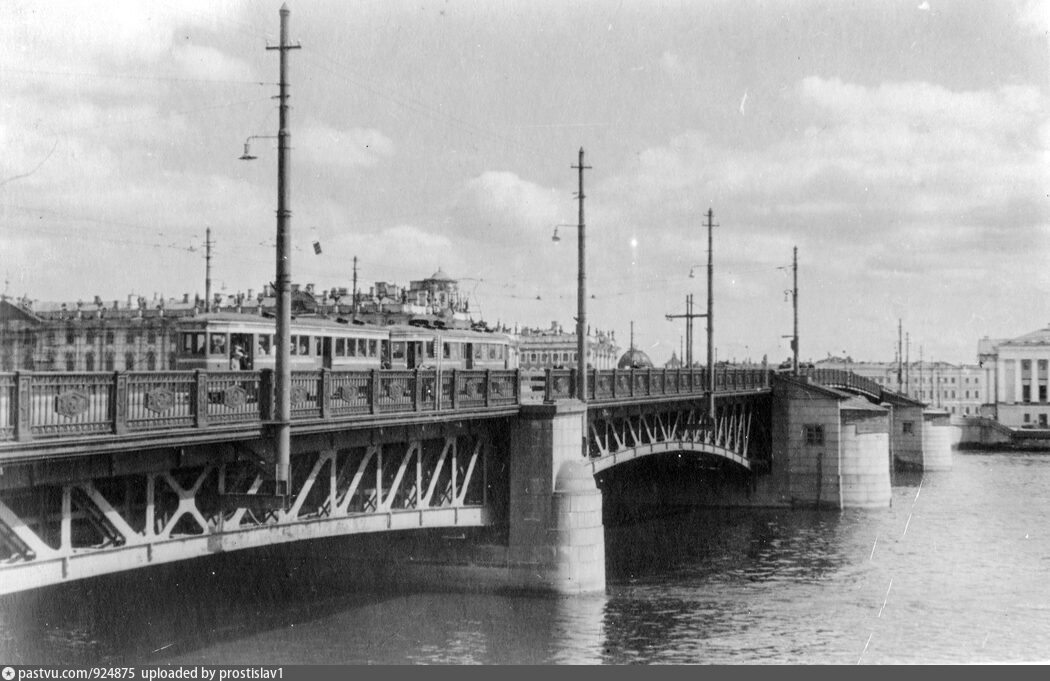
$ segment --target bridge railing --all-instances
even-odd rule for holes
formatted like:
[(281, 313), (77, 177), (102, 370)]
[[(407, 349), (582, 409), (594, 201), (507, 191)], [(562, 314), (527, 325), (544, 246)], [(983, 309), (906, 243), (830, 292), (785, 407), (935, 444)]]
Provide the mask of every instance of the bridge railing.
[[(0, 441), (22, 441), (136, 433), (148, 431), (188, 431), (210, 427), (255, 425), (270, 421), (274, 413), (273, 371), (207, 371), (83, 373), (25, 372), (0, 374)], [(320, 371), (293, 372), (290, 387), (292, 421), (339, 420), (421, 412), (498, 409), (520, 404), (520, 380), (517, 370), (454, 370), (442, 372), (420, 370)]]
[[(181, 432), (210, 428), (260, 425), (273, 419), (274, 410), (274, 372), (268, 371), (198, 371), (85, 373), (23, 372), (0, 374), (0, 441), (23, 441), (143, 433), (148, 431)], [(504, 409), (522, 403), (522, 374), (515, 370), (417, 370), (317, 371), (293, 372), (290, 387), (292, 421), (348, 420), (423, 412), (454, 412), (460, 410)], [(709, 379), (705, 370), (646, 369), (642, 370), (591, 370), (588, 376), (588, 400), (599, 402), (706, 393)], [(715, 392), (763, 389), (769, 386), (768, 370), (718, 368), (714, 375)], [(548, 370), (540, 382), (542, 398), (550, 402), (575, 396), (576, 370)]]
[(882, 385), (870, 378), (858, 375), (850, 371), (839, 369), (814, 369), (803, 369), (802, 374), (810, 378), (810, 380), (821, 385), (832, 386), (839, 386), (863, 392), (877, 397), (882, 395), (883, 389)]
[[(614, 401), (632, 398), (665, 397), (683, 394), (702, 394), (708, 391), (708, 375), (706, 369), (613, 369), (609, 370), (589, 370), (587, 380), (587, 396), (590, 401)], [(770, 372), (766, 369), (716, 368), (714, 372), (714, 392), (727, 392), (764, 389), (770, 386)], [(547, 369), (543, 383), (543, 399), (548, 402), (574, 397), (577, 392), (577, 371), (573, 369)]]

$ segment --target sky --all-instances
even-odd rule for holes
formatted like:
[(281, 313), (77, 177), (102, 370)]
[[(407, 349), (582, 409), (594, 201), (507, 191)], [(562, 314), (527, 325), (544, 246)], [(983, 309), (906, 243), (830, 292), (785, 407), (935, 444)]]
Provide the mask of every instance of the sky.
[[(1050, 324), (1050, 3), (1021, 0), (973, 1), (501, 1), (289, 1), (290, 83), (292, 278), (321, 290), (350, 285), (355, 255), (362, 289), (379, 280), (406, 285), (441, 269), (459, 281), (474, 314), (492, 324), (574, 328), (577, 302), (578, 153), (584, 150), (587, 323), (628, 347), (633, 321), (635, 344), (660, 365), (683, 346), (685, 302), (692, 293), (699, 313), (706, 309), (707, 210), (713, 210), (714, 345), (718, 359), (780, 362), (790, 355), (792, 250), (797, 246), (800, 358), (893, 361), (902, 327), (909, 358), (973, 364), (979, 337), (1015, 337)], [(204, 294), (204, 230), (211, 228), (213, 290), (257, 291), (275, 276), (278, 51), (280, 2), (215, 0), (81, 2), (0, 0), (0, 148), (0, 270), (6, 294), (45, 302)], [(705, 319), (695, 320), (695, 357), (705, 357)], [(254, 162), (238, 160), (250, 136)]]

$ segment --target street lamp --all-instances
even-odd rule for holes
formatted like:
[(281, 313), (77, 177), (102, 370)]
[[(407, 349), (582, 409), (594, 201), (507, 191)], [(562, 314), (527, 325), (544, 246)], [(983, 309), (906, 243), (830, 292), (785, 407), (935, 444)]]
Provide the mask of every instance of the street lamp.
[(552, 241), (557, 243), (561, 241), (561, 238), (558, 233), (558, 227), (571, 227), (577, 225), (565, 224), (559, 224), (554, 226), (554, 231), (552, 237)]
[(256, 139), (278, 139), (278, 135), (252, 135), (247, 138), (244, 144), (244, 150), (242, 156), (240, 156), (238, 160), (248, 161), (257, 159), (257, 156), (252, 154), (250, 148), (251, 140)]

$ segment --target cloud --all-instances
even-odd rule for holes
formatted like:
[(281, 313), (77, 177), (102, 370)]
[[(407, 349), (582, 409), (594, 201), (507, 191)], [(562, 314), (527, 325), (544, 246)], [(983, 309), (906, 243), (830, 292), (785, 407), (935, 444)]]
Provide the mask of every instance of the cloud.
[(209, 27), (223, 25), (232, 20), (245, 3), (240, 1), (209, 2), (193, 0), (170, 6), (133, 0), (112, 0), (106, 3), (86, 3), (75, 0), (50, 0), (46, 2), (18, 2), (6, 14), (0, 33), (6, 56), (21, 55), (21, 63), (32, 63), (41, 58), (50, 61), (58, 55), (75, 55), (73, 62), (81, 64), (116, 63), (157, 58), (166, 54), (173, 44), (174, 36), (179, 29)]
[(378, 130), (358, 128), (340, 130), (315, 121), (308, 121), (301, 130), (295, 133), (294, 146), (302, 154), (312, 161), (324, 165), (342, 167), (367, 167), (376, 165), (382, 160), (395, 154), (394, 142)]
[(230, 56), (215, 48), (190, 44), (180, 44), (173, 49), (172, 60), (181, 73), (191, 78), (206, 80), (249, 80), (252, 76), (252, 70), (247, 62)]
[(1050, 32), (1050, 5), (1044, 0), (1028, 0), (1021, 7), (1018, 17), (1018, 21), (1019, 25), (1037, 34), (1048, 35)]
[(472, 240), (499, 244), (516, 243), (545, 236), (549, 239), (555, 225), (563, 221), (558, 219), (568, 205), (557, 190), (544, 187), (523, 179), (514, 173), (505, 171), (488, 171), (467, 181), (458, 192), (450, 212), (453, 229)]
[(661, 55), (659, 63), (664, 72), (670, 76), (675, 77), (681, 74), (683, 70), (683, 66), (681, 61), (678, 56), (673, 53), (665, 50)]

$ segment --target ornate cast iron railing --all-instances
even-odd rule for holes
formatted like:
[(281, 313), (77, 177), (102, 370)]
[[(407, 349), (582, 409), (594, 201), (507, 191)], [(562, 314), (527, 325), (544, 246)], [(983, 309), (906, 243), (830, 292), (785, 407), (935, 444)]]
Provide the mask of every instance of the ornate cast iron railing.
[[(606, 402), (630, 400), (639, 401), (649, 398), (666, 398), (681, 394), (698, 394), (707, 392), (708, 380), (706, 369), (683, 370), (663, 369), (617, 370), (590, 370), (587, 375), (587, 388), (588, 400), (596, 402)], [(746, 369), (725, 367), (714, 369), (714, 388), (716, 393), (762, 390), (769, 388), (771, 371), (764, 369)], [(542, 383), (544, 387), (543, 400), (548, 401), (571, 398), (576, 393), (576, 369), (549, 369)]]
[[(274, 400), (273, 371), (205, 371), (82, 373), (24, 372), (0, 374), (0, 442), (50, 441), (151, 432), (179, 433), (211, 428), (263, 425), (272, 419)], [(316, 371), (293, 372), (290, 388), (292, 422), (347, 421), (414, 414), (499, 411), (522, 404), (523, 399), (567, 400), (574, 396), (575, 370), (549, 370), (543, 375), (529, 377), (516, 370), (416, 370)], [(705, 394), (708, 384), (705, 370), (594, 370), (588, 374), (588, 399), (599, 404)], [(767, 370), (720, 368), (713, 375), (716, 394), (768, 389), (771, 375)]]

